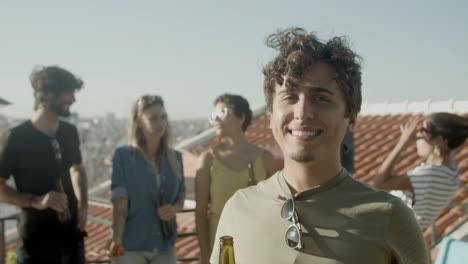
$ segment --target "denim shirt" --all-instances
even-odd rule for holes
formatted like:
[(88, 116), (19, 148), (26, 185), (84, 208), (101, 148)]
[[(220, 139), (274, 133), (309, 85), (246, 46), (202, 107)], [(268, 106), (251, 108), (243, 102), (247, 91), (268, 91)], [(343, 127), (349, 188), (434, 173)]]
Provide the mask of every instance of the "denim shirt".
[[(112, 195), (112, 199), (124, 197), (128, 199), (128, 209), (122, 241), (125, 250), (130, 251), (153, 251), (155, 247), (159, 252), (163, 252), (173, 247), (177, 235), (176, 231), (172, 237), (165, 238), (162, 234), (161, 229), (161, 221), (157, 213), (160, 204), (161, 190), (161, 185), (163, 188), (165, 201), (173, 205), (176, 203), (182, 203), (185, 196), (185, 184), (183, 175), (182, 158), (180, 153), (176, 151), (176, 156), (180, 163), (182, 177), (174, 176), (166, 156), (161, 163), (159, 184), (154, 174), (149, 167), (139, 151), (132, 147), (128, 146), (124, 146), (116, 149), (113, 159), (113, 167), (111, 183)], [(172, 221), (176, 229), (175, 217)]]

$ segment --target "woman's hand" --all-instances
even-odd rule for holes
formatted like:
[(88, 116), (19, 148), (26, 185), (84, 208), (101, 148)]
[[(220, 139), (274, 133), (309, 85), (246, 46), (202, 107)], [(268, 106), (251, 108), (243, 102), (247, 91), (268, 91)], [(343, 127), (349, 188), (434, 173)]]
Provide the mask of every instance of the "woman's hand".
[(176, 214), (175, 208), (172, 205), (168, 204), (167, 204), (160, 207), (159, 207), (157, 212), (161, 220), (166, 221), (168, 221), (174, 218)]
[(401, 131), (400, 141), (403, 143), (407, 143), (410, 141), (414, 141), (416, 138), (417, 129), (418, 125), (423, 119), (424, 118), (420, 116), (411, 119), (407, 122), (404, 124), (400, 125), (400, 133)]
[(123, 247), (122, 248), (122, 243), (121, 239), (114, 239), (116, 238), (109, 240), (109, 247), (108, 245), (109, 251), (109, 256), (112, 260), (113, 259), (123, 256), (125, 253), (125, 251)]

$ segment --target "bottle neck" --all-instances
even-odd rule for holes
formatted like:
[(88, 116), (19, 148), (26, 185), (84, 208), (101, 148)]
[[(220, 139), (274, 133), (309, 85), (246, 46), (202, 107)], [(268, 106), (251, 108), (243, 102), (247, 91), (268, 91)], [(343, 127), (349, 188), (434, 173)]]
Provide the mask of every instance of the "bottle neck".
[(220, 255), (219, 264), (235, 264), (234, 251), (233, 242), (233, 238), (231, 237), (222, 237), (220, 240)]

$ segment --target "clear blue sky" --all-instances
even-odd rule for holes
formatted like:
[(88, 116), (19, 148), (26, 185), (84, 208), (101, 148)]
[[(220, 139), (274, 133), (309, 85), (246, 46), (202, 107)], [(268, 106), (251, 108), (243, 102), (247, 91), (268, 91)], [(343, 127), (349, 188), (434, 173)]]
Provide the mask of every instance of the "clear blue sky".
[(264, 38), (277, 29), (292, 26), (300, 26), (317, 33), (323, 39), (338, 35), (348, 35), (356, 51), (364, 58), (363, 73), (363, 100), (372, 103), (386, 101), (468, 99), (468, 1), (283, 1), (112, 1), (108, 0), (54, 1), (18, 1), (8, 0), (0, 2), (0, 96), (15, 104), (0, 109), (1, 114), (18, 117), (29, 117), (32, 112), (33, 99), (28, 77), (35, 65), (60, 65), (83, 78), (86, 87), (77, 94), (77, 102), (71, 109), (86, 117), (113, 112), (122, 117), (128, 117), (132, 102), (139, 96), (146, 93), (163, 95), (171, 119), (203, 117), (211, 110), (213, 98), (224, 92), (237, 93), (247, 97), (253, 106), (264, 104), (261, 68), (275, 53), (264, 46)]

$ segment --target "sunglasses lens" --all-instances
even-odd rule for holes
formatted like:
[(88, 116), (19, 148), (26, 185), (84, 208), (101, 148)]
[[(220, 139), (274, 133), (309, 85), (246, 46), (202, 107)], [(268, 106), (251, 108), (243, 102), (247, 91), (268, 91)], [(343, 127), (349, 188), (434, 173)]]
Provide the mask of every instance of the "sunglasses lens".
[(218, 112), (218, 116), (219, 118), (223, 118), (225, 115), (227, 111), (227, 109), (225, 108), (223, 109), (222, 110)]
[(216, 111), (212, 112), (209, 118), (209, 120), (212, 124), (215, 120), (219, 119), (222, 119), (226, 113), (225, 109), (222, 110), (218, 111)]
[(51, 140), (51, 143), (55, 158), (55, 159), (57, 162), (61, 162), (62, 158), (59, 142), (55, 139)]
[(300, 240), (300, 233), (297, 227), (298, 226), (293, 225), (289, 227), (286, 233), (286, 241), (287, 245), (291, 248), (296, 248), (299, 246)]
[(287, 199), (289, 200), (286, 200), (282, 207), (281, 213), (281, 217), (284, 219), (290, 219), (292, 216), (294, 212), (294, 204), (292, 199)]

